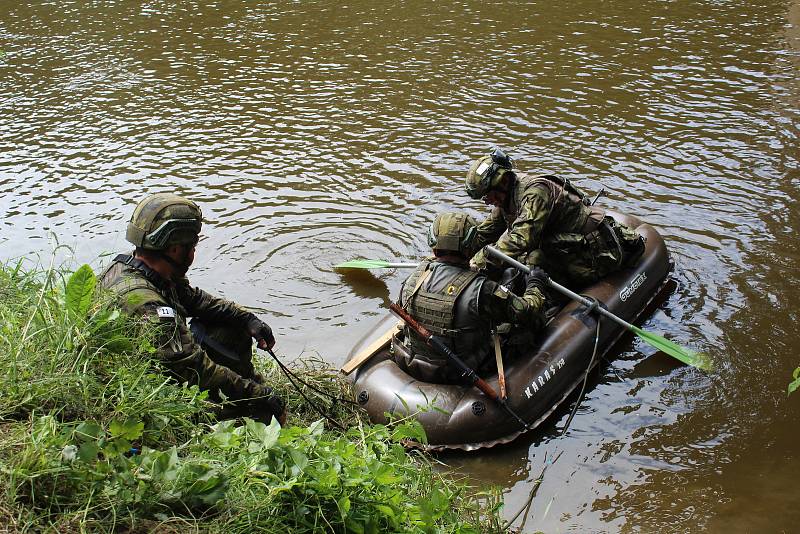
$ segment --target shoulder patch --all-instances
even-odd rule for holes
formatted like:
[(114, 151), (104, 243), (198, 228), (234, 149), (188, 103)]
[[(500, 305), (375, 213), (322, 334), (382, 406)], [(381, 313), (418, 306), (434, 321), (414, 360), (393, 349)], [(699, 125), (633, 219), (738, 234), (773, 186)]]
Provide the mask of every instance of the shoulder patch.
[(160, 306), (156, 308), (158, 316), (162, 318), (175, 318), (175, 312), (173, 308), (165, 306)]
[(498, 284), (497, 288), (494, 292), (494, 296), (498, 297), (504, 300), (508, 298), (509, 294), (509, 290), (505, 286), (501, 285)]

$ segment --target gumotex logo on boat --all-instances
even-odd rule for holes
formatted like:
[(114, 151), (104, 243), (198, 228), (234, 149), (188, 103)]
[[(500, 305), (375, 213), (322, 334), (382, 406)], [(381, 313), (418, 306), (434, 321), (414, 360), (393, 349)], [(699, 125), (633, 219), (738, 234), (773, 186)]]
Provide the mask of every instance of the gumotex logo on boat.
[(643, 284), (646, 279), (646, 273), (642, 272), (628, 285), (621, 290), (619, 294), (621, 301), (625, 301)]

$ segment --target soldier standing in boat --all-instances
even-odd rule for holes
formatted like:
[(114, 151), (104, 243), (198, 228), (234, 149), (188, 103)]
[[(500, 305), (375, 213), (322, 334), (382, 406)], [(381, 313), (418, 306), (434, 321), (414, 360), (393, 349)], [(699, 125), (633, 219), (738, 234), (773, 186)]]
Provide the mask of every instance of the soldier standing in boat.
[[(488, 218), (477, 226), (475, 245), (477, 251), (490, 243), (507, 255), (527, 265), (542, 267), (555, 281), (569, 286), (580, 287), (593, 283), (613, 272), (636, 263), (644, 251), (644, 239), (633, 230), (617, 222), (601, 208), (594, 206), (587, 196), (568, 180), (551, 175), (531, 176), (514, 173), (512, 160), (498, 148), (490, 154), (475, 160), (466, 174), (466, 193), (474, 199), (479, 199), (494, 207)], [(492, 267), (491, 260), (480, 250), (471, 261), (473, 268)]]
[[(218, 402), (225, 399), (218, 414), (223, 418), (249, 416), (268, 423), (274, 415), (281, 424), (285, 423), (286, 414), (284, 402), (264, 383), (261, 375), (255, 372), (252, 361), (252, 337), (262, 349), (274, 347), (275, 340), (270, 327), (256, 316), (233, 303), (213, 296), (191, 285), (185, 275), (193, 262), (202, 224), (202, 213), (195, 203), (173, 194), (160, 193), (146, 197), (136, 207), (127, 228), (126, 239), (136, 247), (132, 255), (120, 254), (100, 277), (101, 286), (111, 291), (122, 310), (131, 316), (139, 316), (155, 333), (156, 358), (170, 375), (179, 381), (198, 385), (200, 389), (209, 391), (211, 399)], [(191, 328), (187, 323), (187, 317), (192, 317)]]
[[(484, 273), (469, 269), (469, 258), (474, 255), (477, 225), (471, 217), (463, 213), (440, 213), (429, 228), (428, 239), (434, 257), (423, 260), (402, 286), (399, 302), (414, 318), (435, 335), (439, 336), (470, 368), (479, 372), (490, 362), (494, 343), (493, 336), (503, 329), (513, 328), (511, 335), (507, 336), (507, 346), (515, 345), (517, 349), (532, 344), (534, 334), (544, 325), (546, 304), (544, 293), (547, 276), (541, 269), (534, 269), (526, 279), (524, 294), (520, 297), (487, 277)], [(393, 341), (394, 359), (400, 367), (419, 380), (437, 383), (460, 383), (462, 373), (447, 358), (431, 349), (407, 327)]]

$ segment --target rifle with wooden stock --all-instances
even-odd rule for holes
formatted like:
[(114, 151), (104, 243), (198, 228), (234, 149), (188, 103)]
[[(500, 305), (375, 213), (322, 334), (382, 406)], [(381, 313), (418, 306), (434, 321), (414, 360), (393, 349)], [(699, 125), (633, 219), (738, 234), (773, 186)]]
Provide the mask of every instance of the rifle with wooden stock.
[(448, 358), (462, 373), (463, 377), (501, 407), (526, 430), (532, 429), (507, 403), (505, 399), (500, 397), (491, 387), (488, 383), (478, 376), (476, 372), (465, 364), (443, 341), (435, 336), (417, 321), (404, 309), (395, 302), (390, 305), (390, 310), (403, 320), (409, 328), (415, 332), (432, 349)]

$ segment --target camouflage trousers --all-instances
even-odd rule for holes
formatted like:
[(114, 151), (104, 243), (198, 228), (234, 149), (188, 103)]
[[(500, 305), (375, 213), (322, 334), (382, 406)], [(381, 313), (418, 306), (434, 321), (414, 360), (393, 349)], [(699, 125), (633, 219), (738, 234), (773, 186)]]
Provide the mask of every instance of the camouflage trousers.
[[(191, 331), (196, 340), (215, 363), (227, 367), (244, 378), (264, 384), (263, 376), (255, 372), (253, 363), (252, 338), (243, 326), (224, 323), (214, 323), (193, 319), (190, 324)], [(218, 419), (234, 419), (242, 417), (248, 417), (269, 424), (273, 415), (271, 411), (265, 408), (261, 400), (220, 401), (220, 399), (213, 399), (218, 405), (215, 411)]]
[(589, 285), (618, 270), (635, 265), (643, 253), (645, 247), (644, 238), (628, 227), (618, 223), (612, 217), (605, 217), (598, 229), (585, 235), (570, 233), (558, 234), (547, 239), (541, 248), (533, 251), (523, 260), (526, 264), (543, 268), (554, 281), (574, 289)]

